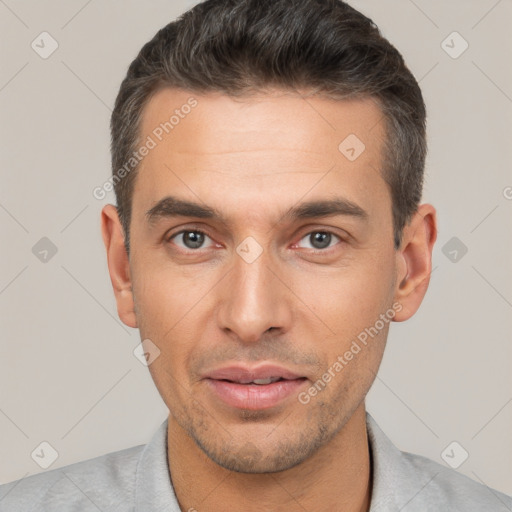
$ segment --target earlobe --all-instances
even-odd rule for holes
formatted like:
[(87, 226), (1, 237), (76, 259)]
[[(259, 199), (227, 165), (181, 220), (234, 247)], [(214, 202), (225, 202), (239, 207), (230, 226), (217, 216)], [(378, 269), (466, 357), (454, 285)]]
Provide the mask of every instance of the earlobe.
[(116, 207), (112, 204), (108, 204), (102, 209), (101, 218), (101, 225), (102, 235), (107, 254), (107, 259), (110, 277), (117, 305), (118, 314), (121, 320), (128, 326), (133, 328), (137, 328), (131, 277), (130, 272), (129, 260), (124, 243), (124, 236), (122, 227)]
[(395, 291), (395, 301), (400, 303), (402, 307), (393, 320), (398, 322), (406, 320), (413, 316), (419, 307), (425, 295), (429, 285), (432, 266), (432, 251), (437, 235), (436, 209), (431, 204), (421, 204), (410, 222), (404, 229), (402, 246), (397, 252), (397, 279), (398, 285)]

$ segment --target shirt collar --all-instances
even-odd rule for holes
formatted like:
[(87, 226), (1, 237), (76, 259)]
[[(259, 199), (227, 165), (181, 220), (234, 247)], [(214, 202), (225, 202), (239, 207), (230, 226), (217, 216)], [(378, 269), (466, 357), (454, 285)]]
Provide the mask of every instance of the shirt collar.
[[(136, 512), (156, 511), (181, 512), (171, 482), (167, 456), (167, 434), (168, 418), (166, 418), (155, 433), (149, 443), (144, 447), (137, 466), (135, 488)], [(400, 470), (401, 453), (379, 427), (371, 415), (366, 411), (366, 418), (372, 469), (372, 490), (370, 512), (388, 511), (392, 512), (400, 510), (395, 498), (397, 485), (406, 477)]]
[(370, 508), (369, 512), (387, 511), (394, 512), (400, 510), (396, 501), (396, 490), (401, 484), (402, 477), (397, 474), (401, 459), (401, 452), (382, 431), (370, 414), (366, 411), (366, 420), (371, 459), (372, 475), (372, 488)]
[(160, 511), (173, 512), (181, 512), (171, 482), (167, 454), (167, 429), (168, 419), (167, 417), (155, 433), (150, 441), (144, 448), (140, 457), (136, 472), (135, 493), (136, 512)]

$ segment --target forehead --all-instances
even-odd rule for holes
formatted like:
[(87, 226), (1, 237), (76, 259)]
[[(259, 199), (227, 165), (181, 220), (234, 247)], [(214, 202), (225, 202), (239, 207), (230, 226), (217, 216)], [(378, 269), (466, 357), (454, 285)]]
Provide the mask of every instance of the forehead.
[(178, 196), (211, 205), (220, 211), (243, 208), (246, 218), (252, 215), (261, 216), (262, 200), (267, 208), (274, 203), (290, 206), (306, 195), (308, 199), (317, 199), (331, 195), (334, 191), (360, 205), (371, 213), (377, 213), (379, 204), (389, 209), (389, 194), (380, 172), (385, 131), (382, 112), (373, 98), (338, 101), (316, 97), (303, 97), (289, 92), (275, 91), (242, 98), (232, 98), (219, 93), (200, 94), (176, 89), (163, 89), (153, 96), (144, 110), (140, 133), (141, 144), (151, 140), (154, 146), (141, 161), (133, 195), (133, 212), (139, 208), (147, 210), (166, 195)]

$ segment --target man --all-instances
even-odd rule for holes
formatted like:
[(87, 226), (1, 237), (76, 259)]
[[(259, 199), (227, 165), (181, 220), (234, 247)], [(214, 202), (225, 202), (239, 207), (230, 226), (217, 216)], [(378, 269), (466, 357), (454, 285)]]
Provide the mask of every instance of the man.
[(150, 372), (170, 414), (148, 445), (130, 448), (2, 486), (0, 496), (1, 510), (280, 511), (510, 511), (512, 499), (423, 457), (398, 451), (365, 410), (365, 398), (379, 369), (391, 321), (403, 322), (415, 314), (428, 288), (433, 247), (437, 234), (435, 207), (420, 203), (426, 150), (425, 109), (420, 89), (397, 50), (385, 40), (370, 20), (339, 0), (207, 0), (158, 32), (131, 65), (119, 92), (112, 118), (112, 164), (117, 206), (105, 205), (102, 214), (102, 231), (120, 320), (140, 331)]

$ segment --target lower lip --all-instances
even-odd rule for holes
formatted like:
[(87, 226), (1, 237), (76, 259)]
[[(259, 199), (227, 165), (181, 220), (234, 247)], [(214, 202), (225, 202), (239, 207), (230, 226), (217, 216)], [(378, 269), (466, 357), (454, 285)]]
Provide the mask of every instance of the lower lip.
[(222, 380), (206, 379), (214, 393), (223, 401), (227, 404), (233, 407), (251, 410), (258, 410), (267, 409), (275, 406), (291, 395), (297, 394), (299, 389), (304, 385), (306, 379), (283, 380), (264, 385), (250, 384), (241, 384)]

